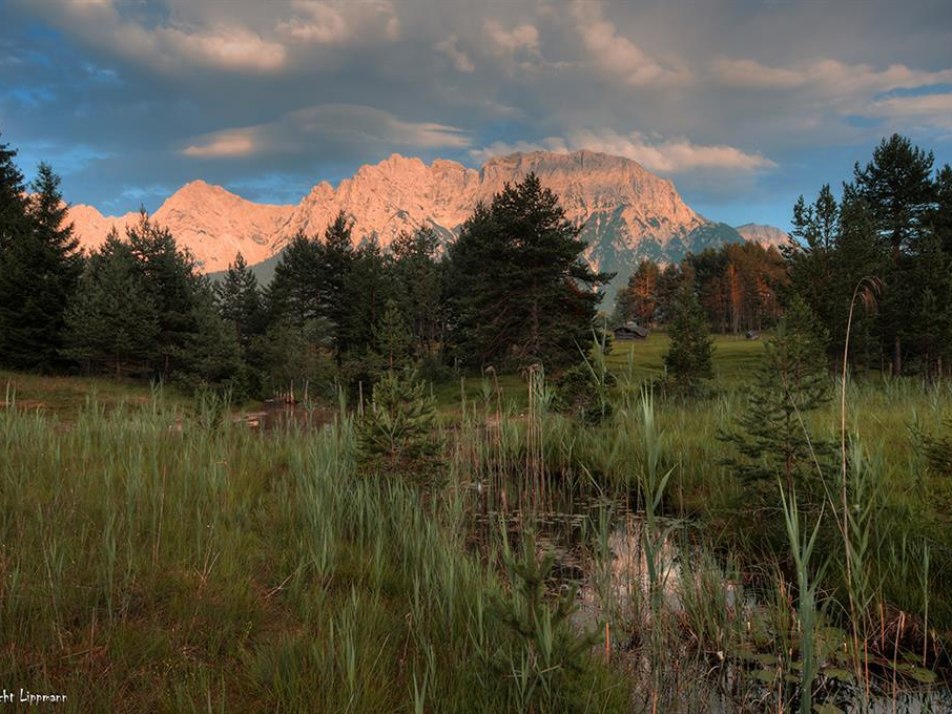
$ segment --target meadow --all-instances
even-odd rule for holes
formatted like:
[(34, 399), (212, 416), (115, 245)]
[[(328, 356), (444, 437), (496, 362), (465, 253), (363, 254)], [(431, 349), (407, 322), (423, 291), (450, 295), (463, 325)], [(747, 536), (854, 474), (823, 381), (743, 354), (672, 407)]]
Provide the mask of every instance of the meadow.
[[(949, 385), (871, 377), (847, 384), (848, 483), (834, 470), (823, 474), (811, 508), (784, 499), (775, 486), (753, 494), (724, 461), (730, 446), (721, 438), (745, 408), (751, 376), (763, 343), (718, 337), (712, 391), (701, 401), (666, 399), (643, 388), (660, 373), (667, 340), (658, 333), (646, 341), (616, 345), (604, 363), (617, 378), (610, 417), (591, 426), (553, 410), (551, 388), (539, 375), (483, 375), (433, 385), (445, 445), (441, 478), (372, 478), (358, 468), (355, 433), (361, 414), (345, 407), (331, 419), (256, 430), (234, 420), (237, 408), (210, 396), (196, 401), (158, 389), (100, 381), (0, 373), (7, 394), (0, 415), (0, 685), (67, 695), (66, 710), (183, 711), (811, 711), (882, 709), (940, 711), (947, 705), (952, 637), (952, 481), (928, 469), (915, 432), (939, 433), (952, 414)], [(837, 400), (808, 418), (814, 437), (839, 444), (841, 415)]]

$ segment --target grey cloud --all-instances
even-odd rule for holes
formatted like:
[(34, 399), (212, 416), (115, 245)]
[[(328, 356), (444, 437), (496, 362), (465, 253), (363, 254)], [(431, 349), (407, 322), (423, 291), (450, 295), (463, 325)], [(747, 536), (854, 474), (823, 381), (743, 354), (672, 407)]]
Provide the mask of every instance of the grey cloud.
[(433, 122), (410, 122), (402, 120), (387, 112), (367, 106), (339, 104), (328, 104), (297, 110), (275, 121), (253, 126), (226, 130), (199, 137), (181, 151), (186, 156), (197, 158), (226, 158), (299, 152), (309, 144), (324, 142), (353, 148), (375, 146), (416, 149), (465, 148), (471, 144), (465, 132), (455, 127)]
[[(940, 163), (950, 160), (947, 87), (952, 81), (952, 62), (948, 55), (952, 14), (947, 2), (867, 0), (859, 12), (854, 3), (767, 3), (750, 0), (599, 2), (496, 0), (475, 4), (406, 0), (156, 0), (6, 0), (9, 21), (0, 32), (0, 107), (5, 141), (29, 142), (31, 159), (46, 140), (54, 166), (70, 144), (87, 148), (94, 158), (75, 168), (63, 187), (88, 201), (115, 199), (130, 186), (175, 185), (195, 177), (243, 186), (265, 199), (269, 185), (287, 196), (320, 179), (350, 175), (359, 163), (381, 159), (393, 151), (459, 159), (474, 164), (491, 153), (519, 147), (600, 148), (633, 157), (654, 170), (677, 176), (678, 186), (710, 200), (727, 186), (754, 201), (784, 202), (807, 189), (805, 177), (821, 183), (832, 155), (850, 161), (887, 131), (900, 130), (936, 150)], [(49, 90), (42, 107), (14, 102), (16, 91)], [(51, 28), (50, 38), (30, 34), (36, 25)], [(734, 177), (712, 188), (715, 174)], [(799, 157), (816, 151), (806, 169)]]

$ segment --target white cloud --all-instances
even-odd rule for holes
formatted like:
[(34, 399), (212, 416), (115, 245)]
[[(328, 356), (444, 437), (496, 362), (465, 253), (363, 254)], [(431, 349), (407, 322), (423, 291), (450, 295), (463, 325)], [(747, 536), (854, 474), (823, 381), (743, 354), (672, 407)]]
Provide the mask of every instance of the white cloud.
[(595, 65), (607, 74), (617, 77), (630, 86), (640, 86), (682, 84), (690, 79), (690, 74), (686, 69), (666, 66), (650, 56), (630, 40), (621, 34), (613, 23), (602, 18), (600, 3), (576, 1), (572, 7), (572, 13), (584, 45)]
[(496, 142), (485, 148), (469, 152), (473, 157), (482, 161), (496, 155), (539, 150), (570, 152), (582, 149), (630, 158), (652, 171), (665, 174), (683, 173), (702, 170), (715, 170), (723, 172), (747, 173), (775, 168), (776, 163), (759, 153), (748, 153), (735, 147), (724, 145), (703, 145), (695, 144), (685, 138), (666, 139), (650, 138), (638, 132), (623, 134), (608, 129), (599, 131), (583, 130), (570, 131), (565, 137), (549, 137), (539, 142), (518, 142), (514, 143)]
[(879, 117), (896, 122), (915, 122), (944, 129), (952, 129), (952, 93), (935, 93), (911, 96), (893, 96), (880, 99), (873, 102), (866, 108), (865, 115)]
[(388, 0), (363, 0), (355, 1), (333, 0), (291, 0), (291, 19), (279, 21), (276, 27), (278, 33), (299, 42), (317, 44), (338, 45), (351, 42), (363, 42), (382, 37), (390, 42), (399, 38), (401, 27), (394, 4)]
[(197, 143), (189, 145), (181, 152), (186, 156), (197, 158), (226, 158), (246, 156), (256, 153), (260, 148), (255, 140), (255, 131), (251, 129), (219, 132), (205, 137)]
[(471, 73), (475, 71), (475, 67), (473, 63), (466, 53), (457, 47), (458, 38), (454, 33), (449, 36), (433, 45), (434, 49), (448, 57), (452, 62), (455, 69), (460, 72), (465, 73)]
[[(286, 50), (281, 44), (263, 40), (259, 35), (241, 27), (223, 27), (204, 32), (187, 32), (174, 28), (160, 28), (154, 31), (155, 43), (152, 47), (164, 58), (177, 56), (195, 64), (219, 69), (268, 73), (282, 69), (286, 62)], [(136, 28), (133, 32), (138, 35), (140, 31)]]
[(325, 2), (319, 2), (315, 0), (293, 0), (292, 7), (299, 13), (287, 21), (278, 22), (278, 31), (297, 40), (322, 44), (335, 44), (347, 40), (351, 35), (351, 31), (341, 12)]
[(233, 158), (269, 154), (286, 154), (306, 151), (315, 144), (356, 149), (398, 147), (410, 149), (468, 148), (471, 143), (467, 133), (455, 127), (433, 122), (409, 122), (400, 119), (388, 112), (368, 106), (343, 104), (327, 104), (296, 110), (273, 122), (216, 132), (195, 138), (180, 153), (195, 158)]
[(234, 21), (225, 20), (198, 25), (178, 20), (173, 13), (163, 25), (147, 26), (125, 18), (111, 0), (36, 0), (41, 4), (67, 21), (71, 30), (102, 47), (113, 48), (121, 55), (163, 71), (189, 69), (197, 66), (236, 72), (272, 73), (284, 68), (287, 59), (285, 47), (281, 43), (266, 39), (259, 33)]
[(537, 54), (539, 50), (539, 34), (537, 28), (530, 24), (522, 24), (508, 31), (497, 20), (488, 20), (484, 26), (487, 34), (497, 50), (504, 53), (511, 54), (521, 51)]

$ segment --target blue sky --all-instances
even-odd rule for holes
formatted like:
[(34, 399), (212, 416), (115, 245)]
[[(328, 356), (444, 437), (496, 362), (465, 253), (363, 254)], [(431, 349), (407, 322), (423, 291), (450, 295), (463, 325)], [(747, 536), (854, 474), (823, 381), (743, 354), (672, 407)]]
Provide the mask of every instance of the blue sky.
[(644, 0), (512, 0), (475, 3), (447, 0), (0, 0), (0, 133), (20, 152), (19, 163), (29, 177), (43, 159), (62, 175), (66, 198), (116, 215), (143, 206), (150, 210), (188, 180), (202, 178), (258, 202), (297, 202), (318, 180), (336, 181), (395, 152), (430, 160), (439, 156), (477, 167), (491, 155), (538, 148), (563, 151), (585, 148), (624, 155), (673, 180), (689, 204), (710, 218), (735, 224), (752, 221), (787, 227), (795, 198), (849, 178), (855, 161), (865, 162), (880, 139), (897, 130), (936, 154), (936, 165), (952, 162), (952, 6), (947, 0), (772, 0)]

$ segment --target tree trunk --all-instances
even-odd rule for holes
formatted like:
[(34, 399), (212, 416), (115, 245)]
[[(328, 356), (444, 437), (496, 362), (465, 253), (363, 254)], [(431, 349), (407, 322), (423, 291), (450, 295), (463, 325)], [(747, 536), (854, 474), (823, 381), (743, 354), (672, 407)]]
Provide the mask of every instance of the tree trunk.
[(902, 372), (902, 362), (901, 341), (898, 335), (894, 337), (893, 358), (893, 362), (892, 366), (893, 372), (893, 376), (900, 376)]

